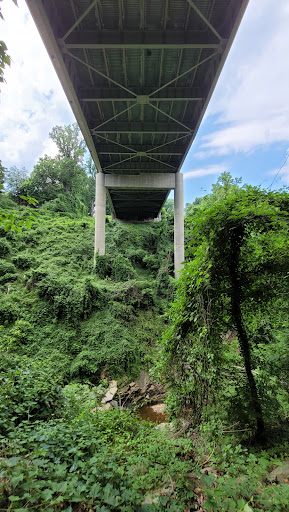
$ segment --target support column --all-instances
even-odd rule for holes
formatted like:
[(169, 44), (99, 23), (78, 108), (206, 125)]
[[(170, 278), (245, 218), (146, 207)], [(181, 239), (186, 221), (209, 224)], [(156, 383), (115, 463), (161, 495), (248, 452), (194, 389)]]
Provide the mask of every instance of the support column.
[(105, 177), (103, 173), (97, 173), (96, 176), (95, 204), (95, 233), (94, 254), (105, 255), (105, 233), (106, 211), (106, 198)]
[(174, 256), (175, 278), (178, 279), (180, 270), (181, 270), (184, 259), (184, 215), (183, 192), (183, 173), (176, 173), (175, 176), (174, 203)]

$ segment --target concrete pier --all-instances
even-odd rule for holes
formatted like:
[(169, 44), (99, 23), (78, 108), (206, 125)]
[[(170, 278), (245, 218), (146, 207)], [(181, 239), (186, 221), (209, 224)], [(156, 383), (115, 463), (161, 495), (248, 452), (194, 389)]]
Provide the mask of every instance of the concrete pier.
[(179, 273), (182, 267), (182, 263), (184, 262), (184, 216), (183, 193), (183, 173), (176, 173), (175, 176), (174, 203), (174, 256), (175, 278), (178, 279), (179, 277)]
[(94, 254), (98, 253), (100, 255), (105, 255), (105, 233), (106, 211), (106, 198), (105, 177), (103, 173), (97, 173), (96, 176), (95, 202), (95, 233)]
[[(171, 189), (174, 189), (174, 248), (175, 278), (178, 279), (184, 258), (184, 217), (183, 194), (183, 174), (179, 173), (161, 173), (137, 175), (115, 175), (99, 173), (96, 176), (95, 215), (95, 252), (101, 255), (105, 255), (105, 226), (106, 204), (106, 191), (110, 200), (111, 198), (111, 192), (123, 189), (124, 191), (137, 190), (143, 190), (147, 192), (162, 191), (165, 199)], [(117, 216), (117, 209), (113, 214), (113, 218), (130, 221), (135, 219), (124, 219)]]

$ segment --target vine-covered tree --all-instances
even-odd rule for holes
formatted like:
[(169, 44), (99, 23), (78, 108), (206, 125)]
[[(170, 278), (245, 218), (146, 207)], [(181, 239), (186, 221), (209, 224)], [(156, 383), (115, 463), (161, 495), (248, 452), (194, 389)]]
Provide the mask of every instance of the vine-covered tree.
[[(200, 419), (203, 409), (213, 401), (222, 403), (227, 410), (233, 411), (249, 425), (256, 421), (256, 435), (261, 436), (264, 430), (264, 410), (267, 417), (282, 409), (281, 396), (283, 392), (288, 396), (287, 382), (288, 378), (288, 355), (281, 361), (271, 357), (275, 350), (287, 353), (287, 343), (281, 333), (286, 322), (280, 318), (280, 308), (288, 312), (288, 281), (289, 263), (288, 259), (289, 197), (288, 192), (267, 192), (257, 188), (232, 186), (227, 192), (209, 206), (207, 200), (190, 219), (190, 240), (187, 252), (188, 261), (179, 282), (179, 292), (171, 312), (171, 325), (163, 339), (163, 356), (161, 367), (170, 383), (175, 399), (175, 407), (190, 410), (195, 420)], [(269, 326), (274, 317), (275, 329), (280, 329), (278, 338), (273, 331), (270, 339), (262, 334), (260, 327)], [(234, 332), (239, 345), (226, 341), (228, 332)]]

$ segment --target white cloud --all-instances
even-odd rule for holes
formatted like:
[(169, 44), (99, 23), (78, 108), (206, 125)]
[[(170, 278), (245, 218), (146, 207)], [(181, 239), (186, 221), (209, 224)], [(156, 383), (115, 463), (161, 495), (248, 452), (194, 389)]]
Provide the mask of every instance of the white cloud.
[(208, 110), (207, 119), (214, 114), (213, 128), (210, 134), (201, 139), (201, 156), (204, 149), (208, 150), (215, 154), (227, 154), (231, 152), (248, 152), (254, 150), (258, 147), (277, 142), (289, 141), (289, 62), (288, 58), (289, 38), (289, 9), (288, 0), (250, 0), (248, 8), (236, 39)]
[(212, 165), (202, 168), (198, 168), (190, 170), (184, 173), (184, 180), (188, 179), (199, 178), (204, 176), (211, 175), (220, 174), (228, 170), (228, 168), (223, 165)]
[(48, 135), (52, 127), (58, 124), (69, 124), (75, 120), (58, 79), (44, 47), (41, 39), (23, 0), (19, 0), (19, 9), (11, 2), (4, 2), (2, 9), (5, 21), (1, 21), (1, 37), (5, 42), (8, 48), (8, 52), (12, 59), (11, 67), (5, 69), (5, 76), (6, 84), (1, 86), (0, 103), (0, 158), (5, 168), (12, 165), (25, 166), (30, 171), (40, 156), (47, 153), (53, 156), (56, 152), (54, 143), (49, 139)]

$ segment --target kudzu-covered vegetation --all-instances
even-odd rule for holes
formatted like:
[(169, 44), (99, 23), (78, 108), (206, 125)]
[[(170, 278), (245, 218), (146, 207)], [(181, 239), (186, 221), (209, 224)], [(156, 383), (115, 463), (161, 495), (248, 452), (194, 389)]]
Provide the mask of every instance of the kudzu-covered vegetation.
[[(41, 158), (31, 174), (14, 168), (2, 173), (7, 192), (0, 192), (0, 472), (0, 509), (12, 511), (81, 512), (188, 511), (223, 512), (286, 512), (289, 500), (288, 429), (289, 408), (288, 311), (288, 261), (289, 196), (287, 191), (266, 191), (247, 186), (223, 172), (209, 195), (187, 205), (185, 219), (186, 261), (178, 283), (173, 276), (173, 203), (168, 200), (159, 223), (129, 224), (112, 220), (107, 208), (106, 255), (93, 257), (94, 220), (91, 216), (95, 170), (90, 160), (84, 163), (84, 148), (77, 127), (55, 127), (50, 135), (60, 149), (57, 158)], [(110, 379), (117, 379), (120, 386), (138, 378), (142, 369), (165, 384), (168, 392), (167, 407), (172, 423), (169, 429), (157, 430), (153, 424), (141, 422), (134, 411), (115, 409), (98, 411)]]
[(164, 313), (168, 298), (173, 292), (175, 285), (172, 275), (171, 234), (162, 234), (163, 224), (133, 226), (108, 220), (106, 228), (107, 238), (107, 255), (96, 257), (96, 265), (93, 264), (93, 218), (72, 219), (68, 216), (55, 216), (41, 212), (39, 219), (30, 229), (26, 228), (20, 233), (2, 229), (0, 272), (1, 293), (0, 306), (1, 336), (3, 344), (8, 344), (10, 350), (27, 355), (38, 361), (46, 361), (52, 374), (62, 378), (65, 383), (78, 378), (97, 382), (105, 370), (108, 376), (123, 376), (136, 377), (141, 367), (147, 366), (150, 358), (150, 349), (161, 334), (164, 324)]

